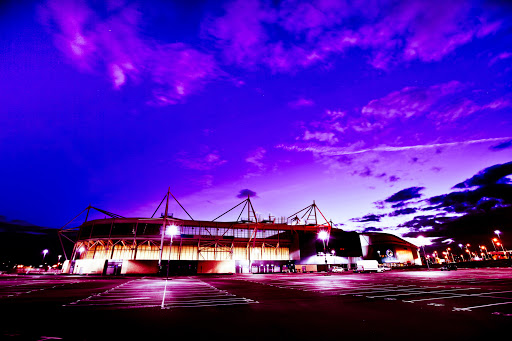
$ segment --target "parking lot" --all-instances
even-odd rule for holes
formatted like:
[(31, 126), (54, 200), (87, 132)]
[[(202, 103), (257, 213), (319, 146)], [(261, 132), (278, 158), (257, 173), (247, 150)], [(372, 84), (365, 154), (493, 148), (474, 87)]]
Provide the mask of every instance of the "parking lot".
[(235, 339), (257, 339), (257, 332), (275, 334), (297, 339), (307, 339), (322, 331), (322, 335), (335, 337), (342, 334), (348, 339), (356, 338), (362, 331), (383, 339), (391, 339), (405, 333), (416, 333), (415, 339), (425, 339), (447, 333), (471, 339), (479, 337), (490, 337), (506, 330), (512, 321), (512, 268), (495, 268), (491, 269), (461, 269), (457, 271), (423, 270), (414, 271), (394, 270), (381, 273), (357, 273), (346, 272), (327, 275), (323, 273), (299, 274), (258, 274), (173, 277), (168, 279), (155, 277), (99, 277), (51, 275), (23, 276), (0, 276), (0, 304), (3, 320), (0, 338), (42, 340), (46, 338), (80, 340), (107, 339), (115, 335), (164, 334), (171, 330), (175, 333), (194, 333), (196, 337), (217, 335)]
[(415, 272), (408, 272), (396, 271), (384, 274), (346, 274), (325, 276), (314, 281), (307, 277), (298, 278), (293, 275), (276, 278), (269, 276), (244, 280), (285, 289), (299, 290), (334, 295), (361, 297), (375, 300), (400, 301), (404, 303), (413, 303), (431, 305), (439, 307), (444, 306), (454, 312), (463, 311), (474, 311), (512, 317), (512, 273), (510, 269), (494, 270), (460, 270), (456, 272), (427, 271)]

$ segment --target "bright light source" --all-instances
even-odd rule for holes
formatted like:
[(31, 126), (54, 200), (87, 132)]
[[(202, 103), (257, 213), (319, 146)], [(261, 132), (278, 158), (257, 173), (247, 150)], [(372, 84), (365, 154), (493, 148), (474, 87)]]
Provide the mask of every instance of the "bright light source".
[(169, 225), (166, 227), (165, 234), (168, 236), (173, 236), (178, 235), (180, 234), (179, 227), (175, 225)]
[(318, 233), (318, 239), (324, 240), (324, 241), (328, 239), (329, 237), (329, 235), (327, 231), (323, 230)]
[(423, 247), (427, 245), (431, 245), (433, 243), (429, 239), (421, 235), (415, 238), (416, 239), (412, 238), (410, 240), (411, 242), (419, 247)]
[(44, 249), (42, 252), (44, 256), (45, 255), (49, 253), (49, 250), (48, 249)]
[(501, 232), (500, 230), (495, 230), (494, 233), (498, 235), (498, 238), (500, 236)]

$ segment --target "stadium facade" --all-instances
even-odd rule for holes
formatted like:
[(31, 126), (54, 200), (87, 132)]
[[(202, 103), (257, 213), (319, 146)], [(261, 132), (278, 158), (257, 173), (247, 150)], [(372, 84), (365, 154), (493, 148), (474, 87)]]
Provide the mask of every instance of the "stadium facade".
[[(274, 217), (264, 220), (258, 219), (249, 197), (212, 221), (195, 220), (186, 212), (190, 219), (180, 219), (166, 215), (170, 194), (169, 192), (158, 207), (167, 198), (165, 214), (158, 218), (126, 218), (103, 210), (95, 209), (110, 217), (102, 219), (87, 220), (78, 227), (70, 228), (64, 227), (60, 230), (61, 242), (68, 240), (74, 243), (72, 254), (66, 257), (62, 272), (77, 274), (102, 274), (106, 275), (129, 274), (171, 274), (232, 273), (257, 273), (326, 271), (333, 266), (340, 266), (349, 269), (354, 268), (357, 261), (363, 259), (376, 259), (391, 266), (401, 266), (421, 263), (417, 247), (401, 238), (385, 233), (366, 233), (346, 232), (340, 229), (332, 228), (332, 224), (322, 214), (315, 203), (279, 222)], [(215, 221), (243, 203), (243, 207), (236, 221), (228, 222)], [(94, 207), (88, 206), (87, 216)], [(248, 213), (240, 220), (246, 209)]]

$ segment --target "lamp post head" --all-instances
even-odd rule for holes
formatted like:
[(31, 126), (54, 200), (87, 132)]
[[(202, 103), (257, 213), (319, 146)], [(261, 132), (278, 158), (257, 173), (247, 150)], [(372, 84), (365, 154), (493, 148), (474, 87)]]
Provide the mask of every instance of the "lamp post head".
[(179, 234), (179, 227), (175, 225), (167, 225), (165, 229), (165, 235), (170, 236), (174, 236)]
[(319, 231), (318, 235), (318, 239), (325, 241), (329, 238), (329, 235), (327, 231), (325, 230), (321, 230), (323, 231)]

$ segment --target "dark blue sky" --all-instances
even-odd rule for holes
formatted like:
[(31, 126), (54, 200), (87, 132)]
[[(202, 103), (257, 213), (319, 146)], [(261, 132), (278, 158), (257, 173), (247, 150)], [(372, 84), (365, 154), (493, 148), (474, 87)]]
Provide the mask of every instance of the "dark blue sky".
[[(57, 1), (9, 2), (1, 7), (0, 28), (0, 214), (7, 220), (22, 219), (41, 226), (60, 227), (89, 204), (126, 216), (150, 216), (169, 187), (196, 219), (212, 219), (239, 202), (237, 195), (244, 188), (256, 193), (254, 204), (260, 215), (288, 216), (315, 201), (327, 216), (345, 229), (383, 228), (403, 236), (410, 228), (402, 224), (413, 219), (416, 213), (393, 215), (393, 208), (377, 204), (406, 188), (422, 188), (415, 207), (424, 206), (424, 199), (452, 192), (452, 187), (491, 166), (508, 163), (512, 157), (511, 7), (502, 2), (458, 1), (268, 1), (194, 1), (164, 2), (112, 1)], [(369, 214), (381, 216), (380, 221), (359, 219)], [(443, 210), (437, 213), (444, 217), (456, 214)], [(173, 207), (177, 216), (185, 215)]]

